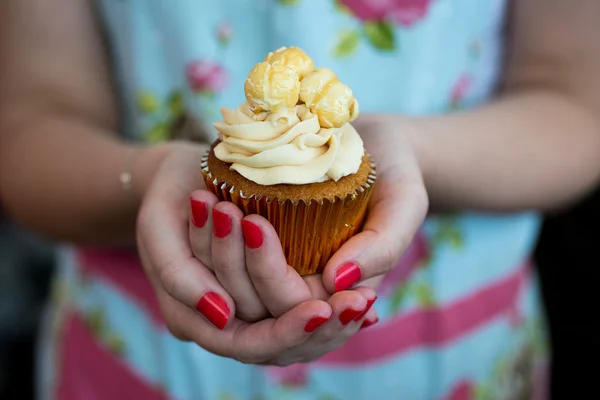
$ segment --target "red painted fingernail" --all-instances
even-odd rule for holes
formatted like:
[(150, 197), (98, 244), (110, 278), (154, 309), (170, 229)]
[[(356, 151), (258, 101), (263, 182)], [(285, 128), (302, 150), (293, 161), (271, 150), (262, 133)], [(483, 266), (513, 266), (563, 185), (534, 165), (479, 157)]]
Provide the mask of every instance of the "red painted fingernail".
[(356, 264), (352, 263), (347, 263), (338, 268), (336, 271), (334, 283), (336, 292), (346, 290), (350, 288), (355, 284), (360, 281), (362, 276), (360, 268)]
[(219, 329), (223, 329), (227, 323), (230, 315), (230, 310), (225, 300), (217, 294), (213, 292), (208, 292), (199, 300), (196, 306), (197, 310), (205, 316), (213, 325)]
[(214, 235), (219, 238), (224, 238), (230, 234), (232, 226), (232, 222), (230, 216), (216, 209), (213, 209), (213, 217), (214, 231)]
[(242, 230), (246, 246), (252, 249), (258, 248), (262, 245), (263, 241), (263, 236), (261, 231), (259, 227), (255, 224), (251, 222), (246, 220), (242, 220)]
[(347, 325), (352, 321), (360, 314), (364, 311), (362, 310), (357, 310), (353, 309), (349, 308), (351, 309), (347, 309), (340, 314), (339, 319), (342, 324), (342, 325), (346, 326)]
[(354, 319), (357, 321), (363, 318), (373, 305), (377, 299), (377, 295), (376, 297), (367, 301), (367, 303), (366, 307), (361, 314), (360, 314)]
[(200, 228), (204, 227), (205, 224), (208, 218), (208, 213), (206, 204), (204, 202), (196, 200), (190, 197), (190, 201), (192, 214), (192, 222), (196, 227)]
[(372, 321), (366, 320), (362, 322), (360, 329), (363, 329), (371, 326), (379, 322), (379, 318), (376, 318), (376, 319)]
[(330, 320), (330, 316), (329, 318), (318, 316), (313, 318), (306, 324), (306, 325), (304, 329), (306, 333), (311, 333), (313, 332), (325, 323)]

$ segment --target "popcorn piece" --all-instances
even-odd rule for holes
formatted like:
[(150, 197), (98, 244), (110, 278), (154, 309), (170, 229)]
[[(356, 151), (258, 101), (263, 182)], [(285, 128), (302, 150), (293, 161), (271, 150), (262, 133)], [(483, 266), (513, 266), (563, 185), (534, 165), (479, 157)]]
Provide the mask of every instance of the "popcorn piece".
[(353, 120), (358, 116), (359, 108), (358, 103), (349, 87), (340, 82), (334, 72), (326, 68), (314, 69), (314, 62), (304, 51), (297, 47), (283, 47), (268, 54), (263, 62), (256, 65), (249, 74), (244, 87), (248, 105), (253, 113), (274, 112), (296, 106), (299, 100), (307, 105), (312, 113), (317, 115), (321, 126), (325, 128), (337, 128)]
[(261, 62), (254, 67), (249, 74), (246, 80), (244, 88), (247, 101), (254, 113), (265, 111), (275, 112), (284, 108), (292, 108), (297, 104), (299, 96), (300, 84), (298, 73), (294, 69), (281, 65), (273, 65), (267, 62)]
[(305, 76), (301, 83), (299, 99), (306, 104), (313, 113), (317, 115), (321, 126), (325, 128), (338, 128), (348, 122), (355, 120), (359, 113), (359, 106), (350, 88), (346, 85), (340, 82), (334, 72), (326, 68), (319, 68)]
[(266, 57), (264, 61), (269, 63), (272, 65), (280, 65), (288, 67), (295, 70), (298, 74), (300, 80), (302, 80), (304, 76), (314, 70), (314, 61), (301, 49), (297, 47), (283, 47), (273, 52), (269, 53)]

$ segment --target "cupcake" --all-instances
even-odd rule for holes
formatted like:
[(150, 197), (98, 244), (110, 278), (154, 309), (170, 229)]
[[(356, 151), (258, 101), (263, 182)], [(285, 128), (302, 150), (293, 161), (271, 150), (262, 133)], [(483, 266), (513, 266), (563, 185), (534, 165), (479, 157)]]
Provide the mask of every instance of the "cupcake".
[(208, 189), (217, 195), (220, 200), (229, 201), (237, 205), (245, 215), (258, 214), (266, 218), (274, 227), (280, 239), (288, 264), (302, 275), (321, 272), (330, 258), (348, 239), (361, 230), (367, 210), (368, 201), (376, 179), (374, 163), (365, 151), (362, 140), (350, 123), (358, 116), (358, 103), (349, 87), (340, 82), (334, 72), (326, 68), (315, 68), (313, 60), (297, 47), (283, 48), (271, 53), (251, 70), (244, 86), (246, 101), (236, 109), (221, 108), (223, 120), (213, 124), (219, 133), (219, 137), (202, 161), (202, 173)]

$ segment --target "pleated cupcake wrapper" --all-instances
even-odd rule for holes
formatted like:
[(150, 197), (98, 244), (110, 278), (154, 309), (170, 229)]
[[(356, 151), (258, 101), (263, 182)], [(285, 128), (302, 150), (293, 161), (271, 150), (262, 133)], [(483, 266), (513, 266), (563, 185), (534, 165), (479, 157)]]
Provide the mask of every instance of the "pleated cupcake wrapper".
[(230, 201), (239, 207), (244, 215), (259, 214), (268, 220), (274, 227), (279, 237), (288, 264), (302, 275), (307, 275), (321, 272), (332, 255), (349, 239), (361, 230), (366, 216), (368, 202), (376, 180), (375, 164), (371, 161), (371, 172), (366, 182), (354, 191), (341, 198), (304, 201), (279, 200), (253, 195), (247, 196), (233, 186), (213, 175), (208, 167), (208, 153), (202, 160), (202, 173), (208, 189), (222, 201)]

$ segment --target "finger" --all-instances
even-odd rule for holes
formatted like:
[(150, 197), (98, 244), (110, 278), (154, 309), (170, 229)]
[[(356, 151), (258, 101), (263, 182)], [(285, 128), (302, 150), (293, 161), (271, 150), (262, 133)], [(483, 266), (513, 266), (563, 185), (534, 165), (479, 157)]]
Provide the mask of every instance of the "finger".
[(311, 294), (311, 298), (320, 300), (327, 301), (331, 298), (331, 293), (329, 293), (325, 287), (324, 288), (322, 274), (313, 274), (302, 277), (309, 288)]
[[(368, 310), (374, 301), (375, 297), (374, 291), (369, 288), (360, 287), (354, 290), (337, 293), (330, 297), (329, 304), (333, 307), (333, 311), (331, 319), (325, 323), (321, 323), (319, 328), (315, 332), (306, 342), (301, 345), (291, 349), (284, 354), (284, 359), (288, 364), (291, 359), (294, 362), (307, 362), (315, 360), (327, 353), (341, 347), (351, 336), (355, 334), (360, 327), (362, 322), (358, 317), (353, 316), (357, 314), (362, 317), (364, 310), (367, 310), (367, 315), (373, 315), (376, 319), (376, 313), (372, 308)], [(277, 357), (269, 361), (270, 364), (281, 365), (282, 357)], [(364, 307), (362, 312), (356, 311)]]
[(360, 314), (366, 306), (367, 302), (365, 296), (356, 290), (335, 293), (328, 302), (332, 308), (332, 314), (331, 319), (318, 328), (308, 340), (302, 345), (287, 352), (286, 357), (291, 358), (299, 362), (311, 361), (320, 357), (324, 354), (340, 347), (359, 329), (359, 324), (352, 322), (356, 315)]
[[(323, 285), (323, 281), (322, 274), (314, 274), (312, 275), (304, 276), (303, 278), (308, 286), (311, 292), (313, 299), (317, 299), (327, 301), (331, 298), (331, 295)], [(356, 289), (367, 287), (371, 289), (376, 292), (381, 282), (384, 278), (384, 276), (379, 276), (366, 280), (362, 281)]]
[(138, 246), (141, 250), (140, 255), (148, 273), (159, 286), (173, 298), (187, 306), (191, 311), (196, 310), (215, 326), (222, 330), (227, 324), (235, 312), (234, 302), (217, 280), (213, 273), (194, 257), (188, 243), (187, 212), (183, 213), (174, 211), (168, 204), (157, 201), (153, 201), (143, 204), (138, 221)]
[(379, 317), (376, 310), (373, 307), (365, 316), (362, 321), (359, 329), (364, 329), (376, 324), (379, 322)]
[(243, 356), (241, 361), (259, 363), (278, 357), (281, 361), (276, 365), (288, 365), (300, 361), (300, 358), (281, 357), (291, 350), (305, 343), (318, 328), (329, 321), (332, 315), (332, 310), (328, 303), (318, 300), (311, 300), (300, 304), (278, 318), (265, 320), (251, 325), (245, 325), (243, 329), (238, 331), (232, 341), (238, 344), (236, 351)]
[(302, 278), (293, 268), (288, 265), (282, 250), (280, 241), (272, 225), (265, 219), (258, 215), (250, 215), (243, 219), (242, 225), (245, 242), (245, 257), (249, 275), (261, 299), (273, 316), (278, 317), (299, 304), (312, 298), (310, 290)]
[(235, 301), (238, 317), (246, 321), (257, 321), (266, 317), (268, 313), (252, 282), (246, 267), (245, 254), (241, 223), (243, 215), (240, 209), (230, 202), (220, 202), (215, 205), (212, 215), (214, 231), (211, 247), (212, 264), (218, 280)]
[(200, 320), (193, 318), (193, 311), (186, 308), (175, 302), (167, 300), (165, 307), (168, 311), (169, 325), (178, 327), (178, 336), (190, 339), (209, 352), (251, 364), (260, 364), (304, 343), (310, 336), (316, 326), (329, 320), (332, 312), (331, 308), (326, 302), (313, 300), (299, 305), (277, 319), (272, 318), (253, 323), (246, 323), (236, 318), (224, 331), (218, 331), (215, 327)]
[[(178, 340), (187, 342), (191, 341), (190, 337), (187, 335), (186, 331), (179, 322), (177, 317), (178, 313), (173, 310), (184, 309), (187, 313), (191, 310), (187, 307), (170, 296), (163, 290), (159, 283), (155, 290), (161, 314), (164, 318), (165, 324), (171, 335), (178, 339)], [(197, 316), (192, 313), (191, 317), (200, 322), (205, 324), (208, 323), (199, 318), (193, 318)]]
[(362, 312), (353, 319), (353, 321), (360, 322), (365, 318), (366, 318), (367, 314), (373, 315), (374, 312), (375, 316), (377, 314), (374, 310), (374, 306), (378, 298), (374, 290), (367, 286), (361, 286), (354, 289), (363, 295), (367, 300), (366, 305)]
[(410, 178), (396, 174), (396, 176), (378, 179), (370, 205), (368, 217), (363, 231), (353, 237), (340, 248), (329, 261), (323, 273), (324, 285), (331, 292), (349, 289), (359, 282), (389, 272), (409, 245), (424, 220), (428, 207), (427, 194), (419, 176)]
[(213, 194), (204, 190), (197, 190), (192, 193), (190, 197), (190, 210), (189, 233), (189, 239), (192, 251), (195, 257), (207, 267), (212, 270), (211, 249), (211, 241), (213, 229), (213, 222), (211, 216), (213, 207), (218, 201), (217, 197)]
[(330, 345), (337, 343), (341, 345), (351, 336), (352, 336), (361, 325), (354, 320), (363, 314), (369, 305), (369, 299), (376, 299), (374, 291), (369, 288), (361, 287), (354, 290), (344, 291), (338, 292), (332, 295), (328, 302), (332, 308), (333, 311), (331, 320), (318, 329), (310, 340), (316, 342), (326, 343)]
[(372, 307), (361, 319), (359, 322), (361, 322), (361, 328), (365, 321), (374, 321), (379, 319), (379, 316), (377, 311), (375, 307)]

